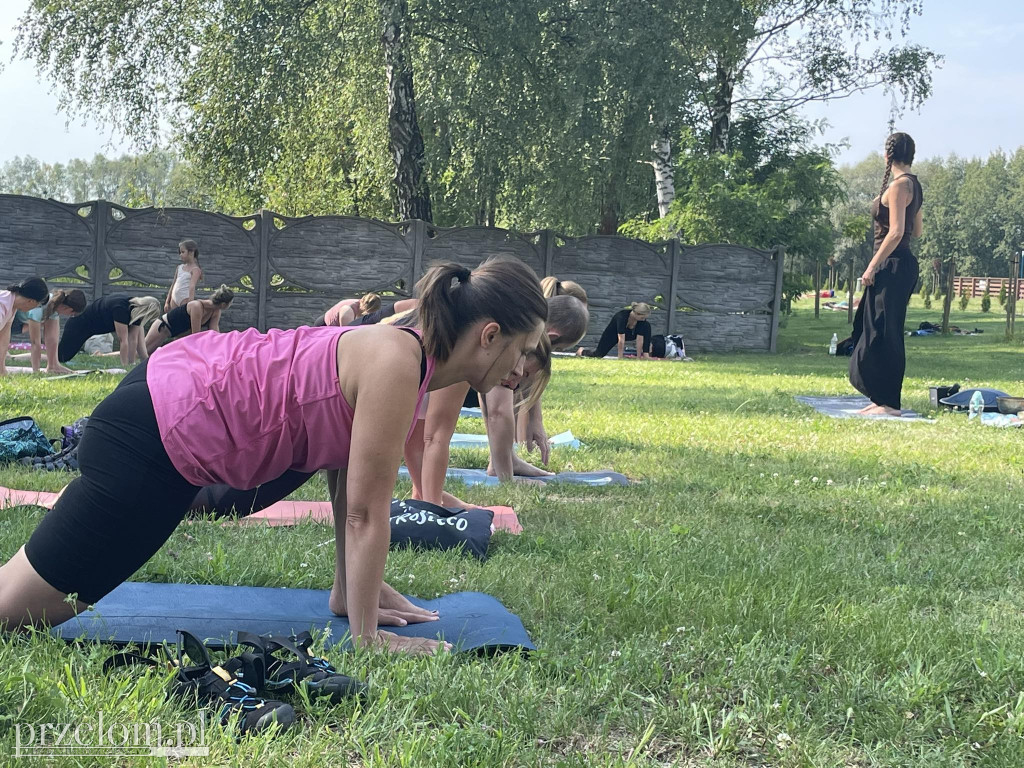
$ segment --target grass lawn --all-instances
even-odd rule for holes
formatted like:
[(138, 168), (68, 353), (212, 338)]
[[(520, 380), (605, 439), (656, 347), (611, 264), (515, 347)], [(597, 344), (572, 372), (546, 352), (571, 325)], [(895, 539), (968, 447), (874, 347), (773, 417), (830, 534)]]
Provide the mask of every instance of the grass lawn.
[[(235, 739), (217, 728), (207, 734), (211, 755), (193, 764), (431, 766), (635, 765), (727, 766), (1023, 766), (1024, 757), (1024, 433), (969, 424), (964, 414), (936, 413), (936, 424), (830, 420), (793, 401), (793, 394), (848, 394), (845, 360), (826, 356), (830, 334), (848, 335), (845, 312), (814, 320), (811, 302), (802, 301), (781, 334), (779, 354), (699, 356), (693, 364), (559, 359), (544, 408), (550, 434), (571, 429), (587, 447), (553, 454), (554, 469), (617, 469), (640, 481), (630, 488), (518, 487), (459, 489), (470, 502), (514, 505), (526, 530), (522, 535), (496, 534), (486, 564), (450, 554), (394, 552), (388, 557), (387, 581), (423, 598), (463, 589), (490, 592), (521, 617), (540, 650), (530, 657), (409, 659), (370, 653), (328, 653), (340, 670), (372, 682), (369, 701), (332, 706), (296, 702), (301, 722), (282, 736)], [(99, 709), (108, 723), (194, 719), (187, 708), (165, 700), (160, 675), (102, 674), (105, 647), (74, 648), (41, 634), (0, 638), (0, 762), (14, 764), (15, 724), (94, 722)], [(324, 588), (331, 584), (333, 559), (326, 526), (228, 528), (202, 522), (176, 534), (135, 579)], [(953, 323), (986, 331), (978, 337), (909, 337), (905, 406), (928, 413), (927, 386), (940, 383), (980, 384), (1024, 395), (1024, 348), (1003, 343), (1001, 315), (953, 311)], [(21, 376), (0, 380), (3, 415), (33, 414), (48, 433), (88, 412), (116, 384), (113, 376), (54, 382)], [(0, 511), (0, 558), (7, 559), (26, 541), (43, 511), (20, 507)], [(66, 477), (0, 468), (0, 485), (56, 491)], [(484, 451), (457, 451), (453, 460), (464, 466), (485, 466)], [(942, 316), (913, 306), (907, 328)], [(306, 498), (327, 498), (319, 478), (299, 492)], [(482, 431), (482, 423), (465, 420), (460, 431)]]

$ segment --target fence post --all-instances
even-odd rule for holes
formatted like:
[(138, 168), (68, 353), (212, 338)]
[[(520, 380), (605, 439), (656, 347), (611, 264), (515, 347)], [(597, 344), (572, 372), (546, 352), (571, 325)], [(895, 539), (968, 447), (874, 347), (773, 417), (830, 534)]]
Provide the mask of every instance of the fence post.
[(412, 295), (413, 288), (423, 274), (423, 261), (424, 247), (427, 234), (426, 230), (427, 224), (425, 221), (417, 219), (412, 221), (413, 247), (413, 265), (412, 286), (409, 287), (409, 293)]
[(544, 273), (541, 277), (552, 276), (554, 273), (554, 234), (551, 230), (542, 230), (540, 234), (540, 243), (542, 252), (544, 268), (543, 266)]
[(675, 317), (678, 300), (678, 276), (681, 244), (679, 242), (678, 238), (672, 238), (668, 243), (670, 262), (669, 294), (667, 298), (667, 308), (666, 335), (671, 334), (675, 326)]
[(107, 266), (106, 241), (107, 222), (110, 217), (110, 202), (103, 200), (96, 200), (93, 209), (95, 218), (93, 259), (90, 268), (90, 274), (93, 280), (93, 301), (104, 296), (106, 284), (109, 278), (109, 270)]
[(257, 327), (260, 332), (267, 332), (267, 314), (268, 292), (270, 279), (269, 244), (271, 229), (273, 222), (273, 213), (261, 207), (257, 219), (257, 225), (259, 229), (258, 245), (256, 298), (257, 302)]
[(773, 250), (777, 260), (776, 271), (775, 297), (773, 303), (770, 337), (769, 351), (772, 353), (776, 352), (777, 341), (782, 299), (782, 290), (784, 270), (785, 246), (777, 245)]

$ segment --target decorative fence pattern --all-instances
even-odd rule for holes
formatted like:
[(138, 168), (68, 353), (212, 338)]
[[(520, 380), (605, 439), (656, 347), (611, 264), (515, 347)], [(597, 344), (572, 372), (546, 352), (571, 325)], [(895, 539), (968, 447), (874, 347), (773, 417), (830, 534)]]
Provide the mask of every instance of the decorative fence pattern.
[(539, 274), (578, 281), (590, 297), (591, 323), (584, 343), (594, 344), (615, 311), (634, 301), (647, 301), (660, 310), (650, 317), (656, 333), (680, 333), (691, 351), (775, 350), (781, 300), (783, 248), (767, 251), (732, 245), (683, 246), (677, 241), (651, 243), (614, 236), (568, 238), (551, 231), (524, 233), (484, 227), (441, 229), (421, 221), (395, 223), (341, 216), (284, 217), (267, 210), (241, 218), (191, 209), (129, 209), (103, 200), (72, 204), (17, 195), (0, 195), (0, 279), (10, 282), (36, 274), (59, 286), (79, 286), (92, 298), (116, 292), (165, 296), (178, 261), (177, 244), (185, 238), (199, 242), (204, 276), (200, 294), (224, 282), (236, 290), (236, 301), (222, 319), (222, 329), (289, 327), (310, 323), (335, 301), (374, 290), (407, 297), (429, 263), (446, 258), (472, 267), (493, 254), (508, 254), (524, 260)]

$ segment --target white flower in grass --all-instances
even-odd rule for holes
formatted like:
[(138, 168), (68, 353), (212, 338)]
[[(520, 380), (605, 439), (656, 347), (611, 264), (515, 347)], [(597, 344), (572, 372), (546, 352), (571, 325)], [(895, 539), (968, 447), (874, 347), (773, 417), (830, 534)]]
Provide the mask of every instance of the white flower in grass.
[(826, 485), (829, 486), (830, 486), (834, 485), (834, 481), (830, 479), (827, 479), (826, 481)]
[(800, 480), (799, 479), (795, 479), (794, 481), (794, 485), (798, 485), (800, 484)]
[(601, 577), (599, 574), (595, 573), (593, 575), (593, 579), (594, 581), (598, 581), (602, 578)]
[(300, 565), (301, 568), (306, 568), (308, 567), (308, 563), (304, 562), (300, 563)]
[(680, 626), (675, 629), (676, 633), (682, 633), (686, 631), (686, 627), (684, 626)]
[(813, 483), (817, 483), (819, 480), (819, 478), (815, 476), (811, 478), (811, 482)]
[(617, 650), (618, 649), (613, 649), (610, 654), (611, 658), (617, 658), (621, 656), (621, 651)]
[(775, 478), (779, 477), (779, 473), (778, 472), (774, 472), (773, 474), (772, 472), (772, 477)]
[(415, 577), (413, 574), (408, 574), (408, 582), (411, 583), (414, 581)]
[(887, 486), (887, 482), (885, 481), (880, 481), (879, 485), (883, 487)]

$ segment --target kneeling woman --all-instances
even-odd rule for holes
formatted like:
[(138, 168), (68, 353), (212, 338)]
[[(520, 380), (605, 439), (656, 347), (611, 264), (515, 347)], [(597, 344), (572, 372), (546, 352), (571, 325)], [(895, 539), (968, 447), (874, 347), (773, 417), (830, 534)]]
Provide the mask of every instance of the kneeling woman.
[[(405, 598), (382, 584), (389, 543), (390, 504), (402, 453), (419, 403), (427, 391), (466, 381), (483, 393), (499, 385), (513, 389), (523, 373), (525, 354), (536, 347), (548, 312), (535, 273), (517, 260), (486, 261), (473, 272), (454, 263), (432, 267), (420, 283), (422, 332), (387, 326), (278, 330), (196, 334), (158, 350), (148, 362), (134, 369), (92, 413), (79, 445), (80, 477), (72, 481), (24, 546), (0, 570), (0, 628), (60, 623), (97, 601), (135, 573), (171, 536), (201, 486), (221, 483), (247, 490), (295, 471), (335, 470), (336, 573), (329, 606), (338, 615), (348, 615), (355, 644), (421, 652), (437, 650), (437, 641), (402, 637), (378, 630), (378, 612)], [(428, 621), (437, 616), (407, 604), (416, 621)]]
[(145, 339), (145, 343), (148, 354), (152, 354), (165, 341), (182, 335), (198, 333), (203, 330), (219, 331), (219, 322), (222, 311), (229, 307), (234, 297), (233, 290), (222, 284), (209, 299), (194, 299), (176, 307), (165, 314), (150, 327)]
[(626, 341), (636, 341), (637, 359), (651, 359), (652, 329), (647, 319), (651, 310), (648, 304), (641, 302), (634, 302), (629, 309), (623, 309), (615, 314), (603, 333), (595, 350), (588, 351), (581, 347), (577, 350), (577, 355), (604, 358), (613, 347), (617, 347), (618, 358), (623, 359)]
[(381, 300), (379, 295), (375, 293), (366, 293), (359, 299), (344, 299), (338, 302), (329, 309), (313, 323), (313, 327), (328, 326), (346, 326), (362, 324), (355, 322), (366, 316), (381, 311)]

